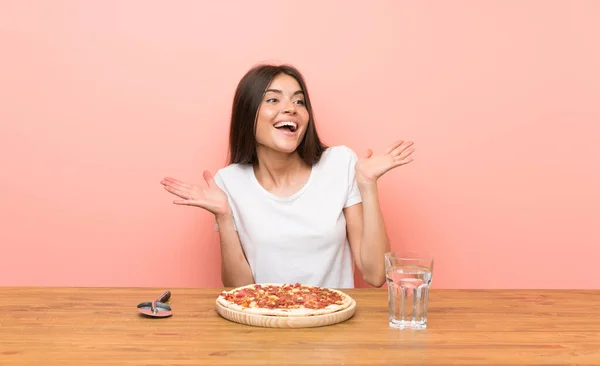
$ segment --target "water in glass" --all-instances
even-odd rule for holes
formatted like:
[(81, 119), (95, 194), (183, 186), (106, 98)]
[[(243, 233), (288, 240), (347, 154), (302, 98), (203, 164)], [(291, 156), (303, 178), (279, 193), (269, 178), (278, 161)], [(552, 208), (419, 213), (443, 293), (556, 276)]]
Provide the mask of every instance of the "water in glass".
[(432, 276), (432, 271), (431, 267), (423, 266), (409, 263), (405, 264), (400, 263), (395, 265), (393, 264), (387, 267), (388, 303), (390, 327), (404, 329), (425, 329), (427, 324), (427, 315), (429, 292)]

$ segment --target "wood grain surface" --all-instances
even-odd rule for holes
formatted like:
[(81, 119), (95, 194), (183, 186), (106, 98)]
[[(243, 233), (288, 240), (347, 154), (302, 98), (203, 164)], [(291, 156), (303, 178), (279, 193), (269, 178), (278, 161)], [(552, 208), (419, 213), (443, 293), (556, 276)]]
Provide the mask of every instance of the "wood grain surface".
[(139, 316), (136, 307), (139, 302), (152, 300), (164, 290), (147, 288), (0, 288), (0, 365), (266, 365), (600, 365), (600, 291), (558, 290), (431, 290), (428, 330), (404, 331), (389, 328), (387, 317), (387, 294), (385, 289), (358, 289), (344, 290), (358, 302), (354, 316), (345, 322), (325, 327), (292, 329), (256, 327), (234, 323), (219, 316), (215, 309), (215, 300), (222, 289), (171, 289), (173, 317), (156, 319)]

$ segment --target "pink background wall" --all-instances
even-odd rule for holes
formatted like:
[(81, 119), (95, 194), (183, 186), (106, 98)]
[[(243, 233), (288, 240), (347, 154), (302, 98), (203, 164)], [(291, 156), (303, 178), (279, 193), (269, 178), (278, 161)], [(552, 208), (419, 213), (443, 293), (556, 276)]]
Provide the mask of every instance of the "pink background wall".
[(198, 209), (175, 206), (159, 182), (166, 175), (202, 183), (202, 169), (214, 171), (225, 163), (230, 103), (236, 84), (245, 71), (259, 61), (290, 62), (304, 71), (313, 98), (319, 129), (328, 145), (345, 144), (360, 152), (369, 147), (380, 149), (398, 137), (416, 141), (415, 163), (384, 176), (380, 184), (382, 203), (393, 247), (425, 248), (436, 255), (435, 288), (600, 288), (597, 264), (600, 257), (600, 47), (600, 5), (595, 1), (425, 2), (373, 1), (237, 1), (218, 2), (78, 1), (4, 1), (0, 6), (0, 246), (0, 285), (137, 286), (180, 287), (220, 286), (218, 241), (210, 215)]

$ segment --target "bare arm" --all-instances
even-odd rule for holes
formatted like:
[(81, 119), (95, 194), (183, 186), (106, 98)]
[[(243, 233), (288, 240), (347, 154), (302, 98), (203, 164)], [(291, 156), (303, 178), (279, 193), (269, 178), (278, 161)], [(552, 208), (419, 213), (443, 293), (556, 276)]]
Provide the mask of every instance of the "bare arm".
[(363, 275), (363, 279), (372, 286), (379, 287), (385, 283), (385, 267), (384, 254), (391, 249), (380, 207), (378, 194), (377, 179), (389, 170), (413, 161), (409, 157), (414, 150), (411, 142), (397, 141), (388, 147), (383, 154), (372, 156), (372, 150), (368, 152), (366, 157), (358, 161), (356, 165), (356, 180), (362, 199), (362, 204), (357, 204), (344, 209), (347, 225), (347, 233), (353, 256), (358, 268)]
[(376, 287), (382, 286), (385, 282), (384, 253), (390, 250), (389, 241), (380, 207), (378, 196), (377, 186), (374, 184), (369, 186), (359, 186), (363, 202), (343, 209), (347, 223), (347, 229), (348, 237), (355, 261), (358, 268), (361, 272), (365, 281), (370, 285)]
[(216, 219), (219, 228), (221, 251), (221, 279), (225, 287), (238, 287), (254, 283), (254, 279), (250, 267), (243, 251), (239, 237), (236, 230), (234, 229), (233, 218), (231, 214), (227, 214)]
[(169, 177), (164, 178), (161, 183), (167, 191), (179, 197), (173, 204), (199, 207), (213, 213), (219, 227), (221, 250), (221, 276), (224, 287), (236, 287), (253, 283), (254, 279), (248, 262), (244, 254), (238, 234), (234, 227), (232, 211), (226, 194), (216, 183), (210, 172), (204, 171), (203, 176), (207, 183), (206, 187), (188, 183)]

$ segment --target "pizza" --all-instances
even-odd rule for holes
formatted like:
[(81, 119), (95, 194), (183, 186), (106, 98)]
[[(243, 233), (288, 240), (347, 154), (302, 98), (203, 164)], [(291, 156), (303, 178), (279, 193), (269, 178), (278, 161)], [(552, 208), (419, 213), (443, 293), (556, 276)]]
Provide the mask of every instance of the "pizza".
[(250, 314), (273, 316), (311, 316), (329, 314), (348, 308), (352, 303), (352, 298), (341, 291), (315, 286), (297, 284), (253, 284), (240, 287), (228, 291), (224, 291), (218, 296), (217, 301), (223, 307)]

